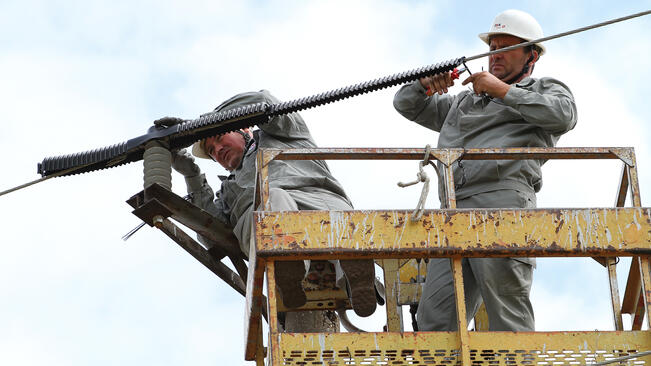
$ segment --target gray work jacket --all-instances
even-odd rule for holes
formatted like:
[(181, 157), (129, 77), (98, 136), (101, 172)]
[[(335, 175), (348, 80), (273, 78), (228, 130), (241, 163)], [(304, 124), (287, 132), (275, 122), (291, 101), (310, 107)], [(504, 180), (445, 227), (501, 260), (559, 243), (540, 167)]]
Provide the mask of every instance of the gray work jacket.
[[(241, 165), (227, 177), (220, 177), (222, 181), (221, 188), (213, 202), (212, 191), (208, 185), (203, 174), (194, 178), (186, 179), (188, 190), (192, 195), (194, 203), (210, 212), (226, 224), (235, 228), (245, 214), (251, 211), (254, 201), (256, 170), (256, 153), (259, 148), (317, 148), (313, 140), (306, 124), (298, 112), (287, 115), (273, 118), (270, 122), (260, 125), (258, 130), (254, 131), (254, 142), (244, 155)], [(269, 187), (287, 190), (290, 194), (294, 191), (320, 193), (344, 201), (352, 208), (351, 203), (339, 182), (333, 177), (325, 161), (319, 160), (273, 160), (269, 166)], [(244, 105), (265, 102), (270, 103), (279, 103), (278, 99), (265, 90), (239, 94), (221, 104), (214, 110), (224, 111)], [(321, 202), (311, 201), (304, 195), (292, 195), (300, 210), (328, 209)]]
[[(439, 133), (438, 148), (497, 148), (520, 147), (553, 147), (561, 135), (573, 128), (578, 120), (574, 99), (568, 87), (559, 81), (551, 78), (536, 79), (528, 77), (511, 86), (504, 99), (478, 96), (468, 89), (456, 95), (447, 94), (428, 96), (419, 81), (403, 86), (395, 95), (394, 106), (399, 113), (408, 119)], [(503, 189), (513, 189), (532, 195), (540, 190), (542, 183), (541, 166), (544, 160), (508, 160), (486, 161), (462, 161), (461, 168), (456, 162), (454, 167), (456, 198), (461, 199), (479, 193)], [(440, 194), (443, 189), (440, 182)]]

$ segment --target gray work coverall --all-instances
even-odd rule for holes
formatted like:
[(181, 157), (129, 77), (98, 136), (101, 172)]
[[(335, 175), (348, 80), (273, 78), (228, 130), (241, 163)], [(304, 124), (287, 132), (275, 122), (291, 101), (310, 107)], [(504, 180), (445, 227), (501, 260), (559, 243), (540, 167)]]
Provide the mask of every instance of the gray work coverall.
[[(213, 201), (213, 191), (206, 181), (204, 174), (185, 180), (194, 204), (205, 209), (231, 227), (240, 244), (242, 252), (248, 257), (250, 244), (256, 170), (256, 154), (258, 148), (317, 148), (302, 117), (297, 112), (291, 114), (273, 118), (270, 122), (259, 126), (259, 130), (254, 131), (254, 138), (244, 155), (241, 165), (227, 177), (220, 177), (222, 181), (221, 188)], [(273, 211), (312, 210), (352, 210), (352, 204), (339, 183), (332, 175), (326, 163), (321, 160), (273, 160), (269, 166), (270, 205)], [(224, 111), (250, 104), (261, 103), (279, 103), (278, 99), (265, 90), (239, 94), (222, 103), (215, 111)]]
[[(215, 197), (203, 174), (185, 179), (193, 203), (209, 212), (233, 229), (233, 233), (237, 238), (244, 256), (248, 258), (251, 242), (256, 170), (256, 156), (258, 148), (313, 148), (317, 147), (302, 117), (297, 112), (287, 115), (273, 118), (270, 122), (260, 125), (260, 129), (253, 132), (254, 137), (247, 147), (240, 165), (227, 177), (220, 177), (222, 181), (221, 188)], [(326, 163), (321, 160), (273, 160), (269, 166), (270, 205), (272, 211), (318, 210), (351, 210), (352, 205), (342, 187), (332, 175)], [(330, 317), (319, 311), (289, 312), (285, 322), (285, 331), (308, 332), (333, 331), (339, 328), (337, 323)], [(278, 99), (265, 90), (239, 94), (222, 103), (215, 111), (225, 111), (245, 105), (259, 103), (279, 103)], [(342, 280), (344, 273), (338, 261), (332, 261), (334, 265), (338, 282)], [(204, 239), (199, 234), (199, 240), (208, 246), (213, 243)], [(309, 261), (304, 261), (307, 271), (309, 267)]]
[[(561, 135), (573, 128), (577, 120), (575, 103), (569, 88), (559, 81), (551, 78), (536, 79), (527, 77), (511, 87), (503, 99), (479, 96), (468, 90), (455, 95), (448, 94), (428, 96), (419, 81), (403, 86), (395, 95), (394, 106), (399, 113), (408, 119), (439, 133), (438, 148), (554, 147)], [(531, 258), (467, 258), (462, 261), (468, 321), (474, 316), (483, 299), (486, 306), (490, 331), (534, 331), (534, 316), (529, 297), (535, 260)], [(544, 160), (510, 160), (485, 161), (476, 160), (453, 164), (458, 208), (530, 208), (536, 205), (535, 193), (542, 187), (541, 167)], [(457, 330), (453, 283), (449, 259), (430, 259), (424, 290), (418, 307), (417, 318), (419, 330)], [(445, 201), (442, 179), (438, 179), (441, 202)]]

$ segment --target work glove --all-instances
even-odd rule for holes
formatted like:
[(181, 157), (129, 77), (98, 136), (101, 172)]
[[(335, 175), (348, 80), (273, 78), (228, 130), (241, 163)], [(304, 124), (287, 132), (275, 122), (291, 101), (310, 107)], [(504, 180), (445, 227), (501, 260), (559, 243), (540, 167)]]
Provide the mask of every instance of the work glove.
[(200, 168), (194, 161), (195, 159), (186, 149), (182, 149), (173, 154), (172, 155), (172, 168), (183, 175), (185, 179), (188, 194), (192, 197), (192, 202), (197, 205), (203, 208), (206, 202), (212, 202), (213, 196), (213, 192)]
[(178, 124), (188, 121), (181, 118), (175, 117), (164, 117), (159, 119), (158, 119), (153, 122), (156, 127), (163, 127), (165, 128)]
[(174, 154), (172, 164), (173, 169), (180, 173), (186, 178), (192, 178), (198, 176), (201, 172), (200, 168), (195, 162), (195, 158), (185, 149), (181, 149)]

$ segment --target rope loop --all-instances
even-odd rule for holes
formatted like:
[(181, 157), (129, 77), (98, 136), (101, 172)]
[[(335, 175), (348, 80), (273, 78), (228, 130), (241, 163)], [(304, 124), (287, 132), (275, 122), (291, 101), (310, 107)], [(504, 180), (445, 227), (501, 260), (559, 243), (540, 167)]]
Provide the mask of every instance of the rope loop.
[(419, 162), (419, 170), (417, 173), (417, 179), (414, 181), (405, 183), (401, 182), (398, 182), (397, 185), (402, 188), (417, 184), (417, 183), (422, 182), (424, 183), (419, 200), (415, 209), (411, 217), (411, 221), (418, 221), (422, 218), (424, 209), (424, 205), (429, 191), (429, 183), (430, 179), (426, 173), (423, 169), (424, 166), (430, 163), (429, 159), (431, 151), (431, 147), (428, 143), (425, 148), (425, 154), (423, 160)]

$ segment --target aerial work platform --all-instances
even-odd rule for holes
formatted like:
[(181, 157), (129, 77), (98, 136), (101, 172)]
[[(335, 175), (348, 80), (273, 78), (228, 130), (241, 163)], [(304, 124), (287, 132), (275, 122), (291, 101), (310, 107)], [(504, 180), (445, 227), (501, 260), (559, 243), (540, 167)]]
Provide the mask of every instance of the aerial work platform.
[[(273, 365), (540, 365), (573, 364), (647, 364), (651, 362), (651, 333), (641, 327), (651, 303), (651, 209), (641, 207), (635, 159), (633, 148), (520, 148), (498, 149), (433, 149), (426, 159), (441, 162), (447, 193), (447, 210), (424, 210), (421, 219), (412, 222), (413, 211), (385, 210), (272, 212), (267, 210), (269, 193), (268, 163), (274, 159), (373, 160), (423, 160), (425, 149), (339, 149), (260, 150), (258, 154), (258, 201), (260, 209), (254, 213), (255, 243), (251, 247), (247, 280), (246, 343), (246, 359)], [(614, 325), (614, 331), (512, 332), (468, 331), (460, 261), (465, 257), (524, 257), (592, 257), (604, 266), (608, 273)], [(460, 159), (469, 160), (541, 159), (619, 159), (623, 165), (614, 208), (547, 209), (456, 209), (452, 163)], [(386, 291), (387, 332), (361, 333), (283, 333), (279, 331), (278, 314), (281, 305), (275, 288), (274, 267), (276, 261), (304, 259), (348, 259), (371, 258), (383, 266)], [(414, 301), (419, 295), (420, 283), (407, 283), (404, 279), (414, 275), (400, 273), (413, 270), (406, 260), (448, 256), (451, 260), (455, 282), (458, 332), (408, 332), (403, 330), (401, 305)], [(617, 284), (616, 257), (633, 257), (622, 307)], [(269, 319), (268, 345), (263, 345), (261, 313), (265, 305)], [(632, 330), (624, 330), (621, 312), (633, 314)], [(335, 301), (321, 300), (322, 309), (336, 309)], [(623, 208), (628, 191), (633, 207)], [(268, 300), (262, 296), (265, 273)], [(487, 329), (485, 325), (476, 325), (476, 329)]]

